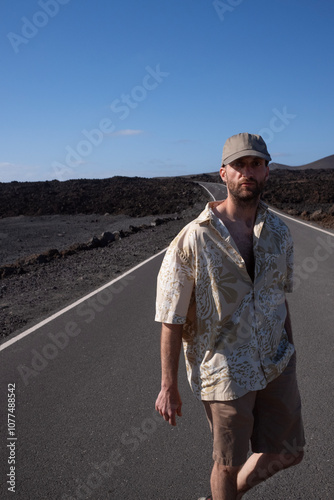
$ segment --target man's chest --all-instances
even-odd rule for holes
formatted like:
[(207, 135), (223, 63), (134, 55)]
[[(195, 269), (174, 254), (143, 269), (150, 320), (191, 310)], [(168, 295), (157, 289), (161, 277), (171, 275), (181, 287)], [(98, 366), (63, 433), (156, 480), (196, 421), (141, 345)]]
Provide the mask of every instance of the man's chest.
[(252, 280), (254, 279), (254, 274), (255, 262), (253, 246), (253, 231), (239, 231), (234, 228), (229, 230), (232, 237), (238, 249), (240, 254), (245, 262), (248, 273)]

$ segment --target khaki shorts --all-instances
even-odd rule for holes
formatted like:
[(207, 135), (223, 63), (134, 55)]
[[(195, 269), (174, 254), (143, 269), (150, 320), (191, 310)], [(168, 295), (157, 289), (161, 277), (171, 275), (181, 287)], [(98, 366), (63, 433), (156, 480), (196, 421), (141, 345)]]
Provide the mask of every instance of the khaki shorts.
[(241, 466), (247, 459), (249, 445), (251, 441), (251, 450), (256, 453), (283, 453), (295, 454), (302, 450), (305, 443), (301, 410), (301, 402), (297, 384), (295, 366), (295, 355), (293, 355), (287, 367), (281, 375), (267, 385), (265, 389), (258, 391), (252, 391), (233, 401), (203, 401), (213, 437), (213, 460), (225, 466)]

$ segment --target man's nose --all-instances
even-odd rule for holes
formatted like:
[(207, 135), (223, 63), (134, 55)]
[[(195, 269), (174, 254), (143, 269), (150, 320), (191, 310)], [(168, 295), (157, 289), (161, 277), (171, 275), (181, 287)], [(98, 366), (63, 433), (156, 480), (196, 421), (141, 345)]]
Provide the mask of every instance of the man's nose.
[(253, 167), (250, 165), (245, 165), (242, 172), (245, 177), (250, 178), (248, 177), (253, 177), (254, 171)]

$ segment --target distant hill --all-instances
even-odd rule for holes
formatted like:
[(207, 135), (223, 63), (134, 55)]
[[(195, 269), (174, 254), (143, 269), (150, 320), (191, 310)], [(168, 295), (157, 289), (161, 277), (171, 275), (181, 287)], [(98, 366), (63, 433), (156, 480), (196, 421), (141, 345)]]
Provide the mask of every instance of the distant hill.
[[(330, 169), (334, 170), (334, 154), (315, 161), (301, 166), (291, 166), (274, 162), (271, 162), (269, 165), (271, 171), (278, 170), (287, 170), (291, 171), (304, 170), (312, 170)], [(182, 177), (198, 181), (206, 182), (220, 182), (219, 166), (216, 171), (200, 174), (186, 175), (182, 176)]]
[(270, 163), (270, 170), (285, 169), (289, 170), (293, 170), (322, 169), (334, 169), (334, 155), (330, 155), (319, 160), (300, 166), (289, 166), (284, 164), (280, 164), (275, 162)]

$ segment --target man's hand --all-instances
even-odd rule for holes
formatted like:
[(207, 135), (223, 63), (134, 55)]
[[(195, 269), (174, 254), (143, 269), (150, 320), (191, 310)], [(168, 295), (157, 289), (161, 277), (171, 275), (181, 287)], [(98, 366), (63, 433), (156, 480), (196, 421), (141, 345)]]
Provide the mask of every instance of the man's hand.
[(155, 408), (166, 421), (171, 425), (176, 426), (176, 414), (182, 416), (181, 410), (182, 402), (179, 393), (177, 379), (179, 359), (182, 341), (182, 336), (183, 324), (171, 324), (163, 323), (161, 333), (161, 370), (162, 374), (161, 383), (161, 390), (156, 401)]
[(161, 389), (156, 401), (155, 408), (166, 421), (172, 426), (176, 426), (176, 414), (180, 417), (182, 416), (181, 408), (182, 406), (182, 402), (179, 394), (178, 389), (174, 389), (170, 390), (166, 389)]

